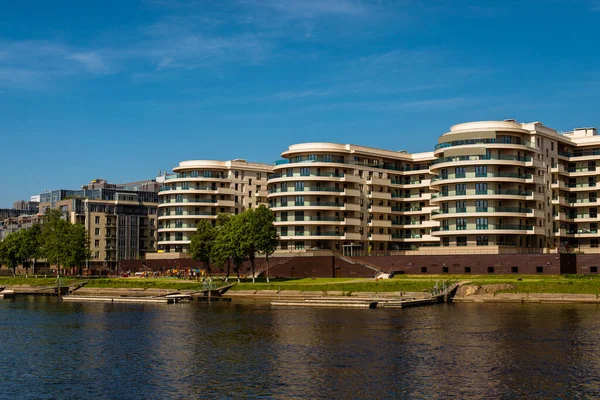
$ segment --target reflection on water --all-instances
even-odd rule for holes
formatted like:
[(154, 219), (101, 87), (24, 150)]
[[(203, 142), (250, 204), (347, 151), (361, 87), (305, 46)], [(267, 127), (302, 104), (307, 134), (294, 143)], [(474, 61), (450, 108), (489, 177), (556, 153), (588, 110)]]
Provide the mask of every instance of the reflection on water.
[(466, 304), (444, 305), (403, 310), (273, 309), (265, 301), (201, 302), (172, 305), (95, 304), (58, 303), (55, 298), (21, 298), (0, 302), (0, 339), (2, 386), (4, 396), (24, 398), (254, 398), (505, 398), (596, 398), (600, 396), (600, 355), (596, 341), (600, 336), (599, 307), (592, 305), (485, 305)]

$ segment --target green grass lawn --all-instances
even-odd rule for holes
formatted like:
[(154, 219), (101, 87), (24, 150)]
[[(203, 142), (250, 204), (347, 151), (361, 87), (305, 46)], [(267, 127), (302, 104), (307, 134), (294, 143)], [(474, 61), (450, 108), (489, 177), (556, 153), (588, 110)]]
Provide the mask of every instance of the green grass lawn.
[[(600, 294), (600, 276), (591, 275), (435, 275), (397, 275), (393, 279), (376, 281), (372, 279), (360, 278), (319, 278), (289, 279), (272, 279), (268, 284), (264, 278), (258, 279), (253, 283), (247, 278), (232, 288), (232, 290), (279, 290), (312, 291), (370, 292), (420, 292), (429, 290), (442, 281), (459, 281), (474, 285), (500, 284), (509, 283), (514, 285), (515, 289), (504, 292), (533, 293), (577, 293)], [(90, 280), (86, 287), (109, 288), (153, 288), (183, 290), (198, 290), (203, 288), (202, 282), (172, 278), (95, 278)], [(0, 277), (0, 286), (22, 285), (42, 286), (56, 284), (56, 278)], [(216, 287), (226, 285), (221, 279), (216, 279), (212, 282)], [(64, 284), (80, 282), (80, 278), (62, 280)], [(235, 277), (230, 279), (230, 283), (236, 283)]]

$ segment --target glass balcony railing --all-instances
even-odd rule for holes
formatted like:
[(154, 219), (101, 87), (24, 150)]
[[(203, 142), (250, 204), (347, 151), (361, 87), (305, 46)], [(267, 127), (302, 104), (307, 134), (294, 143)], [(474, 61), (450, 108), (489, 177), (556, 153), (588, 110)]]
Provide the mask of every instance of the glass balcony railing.
[(531, 157), (527, 156), (507, 155), (494, 156), (478, 155), (468, 155), (466, 156), (446, 157), (437, 159), (431, 163), (433, 165), (450, 162), (469, 161), (495, 160), (508, 161), (512, 161), (527, 162), (531, 161)]
[(468, 139), (449, 142), (437, 144), (435, 147), (435, 151), (440, 149), (457, 146), (471, 145), (480, 144), (507, 144), (520, 145), (525, 146), (531, 148), (536, 148), (536, 146), (533, 142), (524, 141), (514, 137), (509, 138), (511, 139), (497, 138), (492, 138)]
[(531, 179), (533, 174), (520, 174), (515, 172), (477, 173), (471, 172), (473, 173), (469, 173), (457, 175), (449, 175), (436, 177), (431, 179), (432, 182), (437, 181), (450, 179), (471, 178), (490, 178), (495, 177), (504, 178), (527, 179)]
[(508, 190), (492, 190), (494, 189), (482, 190), (469, 189), (464, 191), (454, 191), (442, 192), (432, 195), (432, 198), (439, 198), (457, 196), (467, 196), (472, 195), (476, 196), (495, 195), (505, 195), (526, 196), (530, 196), (534, 193), (532, 191), (514, 190), (506, 189)]

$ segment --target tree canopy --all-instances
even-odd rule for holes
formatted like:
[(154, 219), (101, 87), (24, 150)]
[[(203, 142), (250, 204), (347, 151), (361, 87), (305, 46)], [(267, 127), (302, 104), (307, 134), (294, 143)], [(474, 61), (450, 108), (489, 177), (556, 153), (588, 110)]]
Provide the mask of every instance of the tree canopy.
[[(190, 248), (191, 257), (196, 260), (201, 261), (206, 265), (211, 264), (222, 267), (225, 262), (233, 261), (239, 276), (239, 272), (244, 261), (250, 260), (253, 280), (255, 279), (255, 258), (257, 254), (264, 254), (268, 258), (276, 249), (278, 242), (277, 232), (274, 223), (274, 215), (267, 207), (261, 205), (254, 209), (249, 209), (240, 214), (233, 216), (229, 214), (219, 214), (215, 227), (204, 221), (198, 224), (197, 230), (192, 238)], [(229, 277), (229, 267), (227, 274)]]
[(28, 229), (24, 229), (8, 234), (0, 244), (0, 263), (16, 270), (17, 266), (21, 264), (28, 267), (28, 262), (44, 258), (48, 263), (71, 268), (80, 266), (90, 257), (89, 238), (84, 226), (80, 224), (73, 224), (61, 218), (61, 212), (57, 210), (48, 210), (41, 224), (34, 224)]

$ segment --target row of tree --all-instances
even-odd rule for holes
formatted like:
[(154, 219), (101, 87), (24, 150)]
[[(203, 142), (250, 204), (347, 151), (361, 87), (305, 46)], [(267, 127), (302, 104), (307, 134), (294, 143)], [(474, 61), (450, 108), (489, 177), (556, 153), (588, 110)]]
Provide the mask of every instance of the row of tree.
[(263, 205), (249, 209), (238, 215), (234, 215), (223, 213), (218, 215), (215, 226), (205, 220), (200, 222), (190, 244), (190, 256), (195, 260), (203, 262), (208, 273), (211, 271), (211, 265), (222, 269), (227, 263), (227, 279), (229, 276), (232, 261), (239, 279), (239, 274), (245, 261), (250, 261), (253, 283), (255, 279), (255, 259), (257, 254), (265, 255), (268, 269), (269, 256), (274, 252), (277, 247), (279, 239), (274, 223), (275, 218), (273, 212)]
[(19, 265), (23, 265), (28, 272), (30, 264), (35, 271), (37, 261), (42, 259), (52, 265), (57, 265), (57, 269), (81, 267), (91, 256), (89, 248), (89, 238), (84, 226), (80, 224), (73, 224), (62, 218), (61, 212), (57, 210), (48, 210), (43, 219), (43, 224), (34, 224), (28, 229), (24, 229), (8, 234), (0, 244), (0, 264), (12, 268), (14, 273)]

